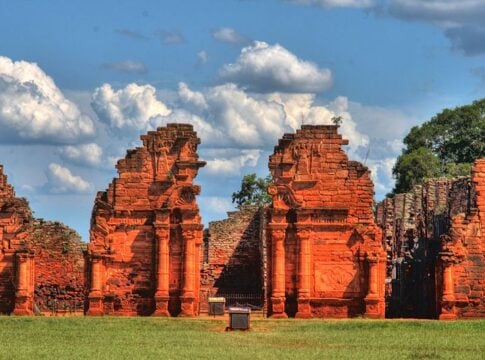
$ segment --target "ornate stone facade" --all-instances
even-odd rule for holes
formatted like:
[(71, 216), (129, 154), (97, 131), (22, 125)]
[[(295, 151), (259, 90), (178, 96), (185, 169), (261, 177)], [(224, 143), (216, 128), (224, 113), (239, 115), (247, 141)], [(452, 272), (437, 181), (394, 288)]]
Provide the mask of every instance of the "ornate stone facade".
[(385, 308), (384, 304), (385, 254), (381, 241), (381, 229), (375, 225), (372, 209), (373, 201), (373, 185), (370, 179), (369, 170), (358, 162), (349, 161), (341, 146), (349, 143), (337, 133), (337, 126), (305, 125), (294, 134), (285, 134), (276, 147), (269, 161), (269, 167), (274, 180), (269, 190), (274, 199), (269, 210), (269, 222), (267, 226), (268, 286), (270, 297), (270, 313), (274, 318), (290, 316), (303, 317), (350, 317), (360, 315), (379, 318), (384, 316)]
[(152, 314), (162, 316), (194, 316), (198, 314), (202, 233), (203, 228), (195, 198), (200, 192), (200, 187), (193, 184), (199, 168), (206, 164), (198, 159), (196, 151), (200, 142), (191, 125), (179, 124), (169, 124), (140, 137), (144, 146), (128, 151), (125, 159), (119, 160), (116, 166), (120, 177), (114, 179), (106, 191), (97, 193), (91, 221), (90, 240), (86, 257), (87, 263), (88, 315), (110, 314), (121, 315)]
[(2, 165), (0, 165), (0, 313), (13, 313), (17, 315), (30, 315), (33, 313), (34, 285), (34, 256), (28, 240), (28, 231), (32, 218), (30, 207), (25, 199), (16, 197), (13, 187), (8, 184), (6, 175), (4, 174)]

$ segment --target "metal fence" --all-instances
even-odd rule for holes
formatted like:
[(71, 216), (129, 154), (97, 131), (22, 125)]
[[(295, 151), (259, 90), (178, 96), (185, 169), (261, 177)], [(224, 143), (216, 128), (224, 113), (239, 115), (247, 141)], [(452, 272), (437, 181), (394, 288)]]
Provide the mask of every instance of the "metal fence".
[(259, 293), (219, 293), (219, 292), (215, 295), (218, 297), (224, 297), (226, 301), (226, 306), (242, 306), (249, 307), (254, 310), (259, 310), (263, 309), (264, 302), (264, 298), (263, 294)]

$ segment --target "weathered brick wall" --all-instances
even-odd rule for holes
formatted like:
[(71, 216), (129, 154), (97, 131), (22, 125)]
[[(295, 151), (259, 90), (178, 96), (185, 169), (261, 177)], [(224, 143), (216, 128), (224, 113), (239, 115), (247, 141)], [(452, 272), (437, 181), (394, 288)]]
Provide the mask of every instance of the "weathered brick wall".
[(31, 211), (27, 201), (25, 199), (16, 197), (13, 187), (7, 183), (7, 177), (4, 173), (2, 164), (0, 167), (0, 313), (13, 313), (21, 315), (31, 314), (33, 307), (33, 257), (27, 237), (27, 232), (32, 221)]
[(261, 242), (261, 225), (263, 209), (256, 206), (242, 206), (239, 211), (228, 212), (228, 218), (221, 221), (210, 222), (209, 227), (205, 233), (204, 243), (206, 256), (203, 263), (201, 273), (201, 310), (207, 311), (207, 296), (227, 296), (227, 301), (243, 303), (249, 303), (256, 306), (262, 305), (261, 301), (263, 297)]
[(349, 161), (341, 146), (349, 143), (337, 133), (337, 126), (304, 126), (294, 134), (285, 134), (276, 147), (274, 153), (270, 158), (269, 165), (274, 181), (269, 190), (274, 200), (269, 210), (270, 220), (267, 227), (268, 267), (270, 274), (268, 287), (271, 295), (271, 314), (276, 317), (294, 316), (301, 317), (349, 317), (361, 314), (376, 317), (384, 317), (384, 305), (385, 252), (383, 248), (380, 228), (375, 224), (372, 210), (373, 200), (373, 188), (368, 169), (356, 161)]
[(197, 146), (200, 142), (191, 125), (179, 124), (169, 124), (140, 137), (144, 145), (128, 152), (125, 158), (117, 162), (119, 177), (114, 179), (107, 191), (98, 193), (93, 210), (87, 260), (89, 296), (88, 314), (94, 315), (107, 314), (129, 315), (144, 314), (195, 316), (198, 312), (198, 304), (202, 234), (202, 226), (195, 198), (200, 192), (200, 187), (192, 184), (197, 172), (205, 163), (198, 160)]
[(34, 300), (38, 310), (43, 312), (54, 311), (82, 311), (85, 297), (84, 284), (84, 264), (83, 251), (87, 245), (82, 242), (78, 233), (59, 222), (44, 221), (40, 219), (33, 221), (32, 225), (28, 232), (28, 236), (35, 258), (35, 283)]
[(471, 318), (485, 317), (485, 173), (485, 158), (476, 161), (473, 167), (471, 181), (467, 179), (458, 180), (451, 188), (449, 201), (454, 207), (449, 209), (450, 219), (449, 231), (442, 237), (437, 270), (440, 279), (438, 293), (440, 312), (440, 319)]
[[(484, 279), (483, 256), (484, 249), (481, 243), (481, 216), (476, 208), (479, 200), (476, 190), (484, 180), (480, 175), (482, 161), (476, 162), (473, 178), (463, 177), (452, 179), (430, 179), (421, 186), (416, 186), (411, 192), (397, 195), (378, 204), (376, 214), (378, 223), (382, 228), (388, 256), (387, 289), (388, 315), (392, 316), (445, 318), (457, 316), (461, 317), (484, 316), (480, 298)], [(442, 298), (450, 298), (449, 294), (444, 296), (444, 282), (443, 273), (450, 262), (457, 264), (453, 266), (454, 298), (458, 299), (451, 302)]]
[(0, 164), (0, 313), (32, 314), (34, 309), (41, 311), (51, 311), (53, 299), (57, 299), (59, 305), (72, 308), (71, 304), (77, 303), (78, 307), (82, 306), (84, 299), (84, 293), (83, 289), (84, 277), (83, 270), (84, 264), (82, 252), (84, 245), (76, 232), (64, 225), (57, 222), (47, 222), (32, 217), (29, 205), (25, 199), (16, 197), (13, 187), (7, 183), (7, 178)]

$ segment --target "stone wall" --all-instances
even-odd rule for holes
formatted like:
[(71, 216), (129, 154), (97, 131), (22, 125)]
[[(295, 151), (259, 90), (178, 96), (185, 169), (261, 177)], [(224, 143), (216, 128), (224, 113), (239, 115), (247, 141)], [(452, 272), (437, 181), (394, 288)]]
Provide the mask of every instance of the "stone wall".
[(34, 300), (38, 310), (42, 312), (62, 312), (83, 311), (85, 298), (84, 283), (84, 264), (83, 251), (87, 245), (82, 242), (78, 233), (59, 222), (44, 221), (40, 219), (35, 219), (27, 234), (35, 257), (34, 284)]
[(204, 238), (204, 259), (201, 274), (201, 310), (207, 311), (207, 297), (212, 296), (225, 297), (228, 305), (237, 303), (242, 304), (249, 304), (260, 308), (263, 304), (263, 288), (261, 242), (261, 228), (263, 209), (256, 206), (242, 206), (239, 211), (228, 212), (228, 218), (221, 221), (210, 222)]
[(349, 143), (337, 133), (337, 126), (315, 126), (305, 125), (294, 134), (285, 134), (276, 147), (269, 161), (269, 166), (274, 182), (269, 191), (273, 198), (269, 213), (269, 222), (267, 226), (268, 286), (271, 305), (269, 311), (273, 317), (350, 317), (360, 315), (372, 317), (384, 317), (385, 252), (381, 242), (381, 231), (375, 224), (372, 210), (373, 200), (373, 185), (370, 179), (369, 170), (358, 162), (349, 161), (341, 146)]
[[(478, 190), (485, 181), (481, 176), (483, 160), (475, 164), (473, 177), (464, 177), (453, 179), (430, 179), (407, 194), (397, 194), (391, 199), (386, 199), (377, 206), (377, 223), (383, 228), (383, 240), (386, 244), (388, 264), (387, 271), (387, 289), (388, 317), (412, 317), (443, 318), (484, 316), (482, 299), (485, 269), (483, 259), (485, 249), (480, 236), (482, 216), (477, 207), (479, 201)], [(453, 277), (453, 285), (449, 285), (444, 296), (445, 282), (444, 273), (450, 266), (453, 270), (453, 275), (446, 274)], [(449, 302), (450, 298), (459, 300)]]
[(140, 137), (144, 145), (128, 151), (125, 159), (119, 160), (116, 167), (119, 174), (104, 192), (98, 192), (93, 209), (87, 259), (87, 285), (89, 289), (88, 306), (90, 315), (112, 314), (117, 315), (174, 315), (193, 316), (198, 313), (202, 233), (203, 228), (195, 199), (200, 192), (200, 187), (192, 183), (198, 171), (205, 163), (198, 160), (197, 146), (200, 142), (191, 125), (181, 124), (169, 124)]
[(84, 281), (84, 265), (82, 252), (84, 245), (76, 232), (61, 223), (55, 222), (46, 222), (41, 219), (33, 218), (27, 199), (16, 197), (13, 187), (7, 183), (7, 178), (0, 164), (0, 313), (23, 315), (31, 315), (33, 311), (44, 312), (56, 310), (73, 310), (73, 306), (81, 310), (85, 295), (83, 287)]
[(7, 177), (4, 173), (2, 164), (0, 167), (0, 313), (24, 315), (32, 314), (33, 307), (34, 267), (33, 254), (27, 237), (29, 228), (33, 219), (30, 208), (27, 201), (23, 198), (16, 197), (13, 187), (7, 181)]

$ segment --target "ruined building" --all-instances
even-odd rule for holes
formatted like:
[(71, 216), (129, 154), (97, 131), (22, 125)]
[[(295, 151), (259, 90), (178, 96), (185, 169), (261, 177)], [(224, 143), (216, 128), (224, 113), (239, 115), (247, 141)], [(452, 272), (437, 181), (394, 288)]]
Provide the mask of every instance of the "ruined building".
[(384, 317), (385, 252), (382, 245), (380, 228), (375, 224), (372, 210), (373, 198), (373, 188), (368, 169), (358, 162), (349, 161), (341, 146), (349, 143), (337, 133), (337, 126), (305, 125), (294, 134), (285, 134), (280, 140), (269, 160), (269, 166), (274, 182), (268, 191), (274, 198), (269, 210), (269, 220), (267, 227), (268, 294), (270, 294), (270, 314), (274, 317), (350, 317), (362, 314), (371, 317)]
[(33, 313), (34, 271), (33, 251), (26, 240), (27, 235), (27, 231), (32, 220), (32, 214), (29, 205), (25, 199), (16, 197), (13, 187), (7, 183), (7, 177), (3, 171), (3, 166), (0, 165), (0, 313), (13, 313), (17, 315), (28, 315)]
[(388, 264), (387, 269), (387, 316), (392, 317), (412, 317), (448, 319), (474, 317), (485, 317), (484, 283), (485, 279), (485, 237), (482, 230), (485, 225), (485, 159), (476, 160), (471, 176), (454, 179), (432, 179), (404, 194), (399, 194), (380, 203), (377, 207), (377, 221), (383, 229), (383, 239), (386, 243)]
[(114, 179), (107, 190), (97, 194), (91, 220), (90, 240), (87, 253), (87, 286), (89, 290), (87, 315), (111, 314), (120, 315), (153, 314), (163, 316), (172, 315), (193, 316), (198, 314), (201, 248), (203, 228), (195, 198), (200, 192), (200, 187), (193, 184), (199, 168), (206, 164), (198, 159), (196, 151), (200, 142), (191, 125), (169, 124), (140, 137), (144, 146), (128, 151), (126, 157), (116, 163), (119, 177)]
[(83, 247), (79, 236), (76, 232), (60, 223), (48, 222), (33, 218), (28, 202), (23, 198), (16, 197), (13, 187), (7, 183), (7, 178), (0, 164), (0, 313), (23, 315), (29, 315), (35, 312), (49, 312), (60, 310), (82, 310), (85, 295), (83, 289), (83, 262), (82, 251)]

